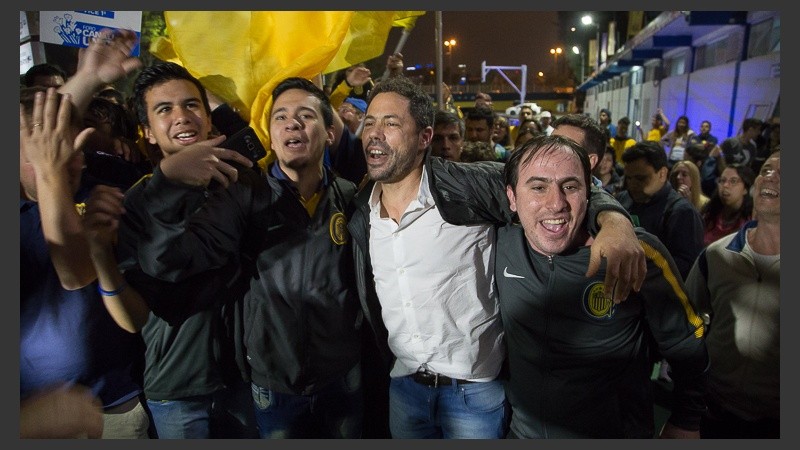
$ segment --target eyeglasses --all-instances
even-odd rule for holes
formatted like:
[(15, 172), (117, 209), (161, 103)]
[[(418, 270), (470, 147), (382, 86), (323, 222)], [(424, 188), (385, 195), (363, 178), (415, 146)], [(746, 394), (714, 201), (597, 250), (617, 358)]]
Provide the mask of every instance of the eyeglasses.
[(731, 178), (727, 179), (723, 178), (719, 178), (721, 179), (718, 179), (718, 184), (721, 185), (725, 185), (727, 184), (731, 186), (735, 186), (739, 184), (742, 180), (738, 178)]

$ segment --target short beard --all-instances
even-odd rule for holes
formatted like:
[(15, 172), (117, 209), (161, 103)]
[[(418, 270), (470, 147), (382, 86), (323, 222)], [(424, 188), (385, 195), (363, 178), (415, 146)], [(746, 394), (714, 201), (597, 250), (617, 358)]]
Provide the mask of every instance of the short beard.
[[(388, 166), (377, 169), (368, 166), (368, 172), (370, 179), (376, 182), (389, 183), (395, 183), (400, 181), (413, 171), (417, 164), (417, 157), (419, 155), (415, 153), (409, 157), (405, 157), (397, 159), (393, 159)], [(395, 152), (392, 154), (396, 155), (399, 153)]]

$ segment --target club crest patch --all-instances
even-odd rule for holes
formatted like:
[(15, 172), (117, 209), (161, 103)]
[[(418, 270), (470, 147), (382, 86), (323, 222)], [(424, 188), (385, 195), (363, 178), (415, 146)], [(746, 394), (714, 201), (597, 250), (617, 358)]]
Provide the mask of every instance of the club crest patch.
[(331, 216), (329, 224), (329, 230), (332, 241), (338, 245), (344, 245), (347, 241), (348, 235), (344, 213), (338, 212)]
[(591, 317), (597, 319), (611, 319), (615, 313), (616, 306), (611, 298), (607, 298), (604, 293), (604, 284), (601, 282), (593, 282), (584, 291), (582, 298), (582, 304), (585, 312)]

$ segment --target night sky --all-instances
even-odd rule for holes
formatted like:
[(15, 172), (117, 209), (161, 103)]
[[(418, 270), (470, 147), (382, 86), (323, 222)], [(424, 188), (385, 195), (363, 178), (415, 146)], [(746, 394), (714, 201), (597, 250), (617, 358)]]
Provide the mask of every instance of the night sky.
[[(526, 63), (529, 74), (552, 69), (555, 62), (553, 56), (549, 53), (549, 49), (559, 44), (558, 29), (558, 13), (553, 11), (475, 12), (443, 11), (442, 16), (442, 40), (454, 38), (457, 42), (452, 54), (452, 64), (454, 68), (459, 64), (466, 64), (471, 75), (480, 76), (481, 61), (485, 60), (488, 66), (519, 66)], [(417, 64), (435, 63), (435, 11), (429, 11), (418, 19), (415, 26), (402, 51), (406, 67)], [(390, 34), (386, 46), (386, 55), (390, 54), (400, 39), (401, 29), (395, 27)], [(448, 56), (443, 48), (443, 65), (448, 66)]]

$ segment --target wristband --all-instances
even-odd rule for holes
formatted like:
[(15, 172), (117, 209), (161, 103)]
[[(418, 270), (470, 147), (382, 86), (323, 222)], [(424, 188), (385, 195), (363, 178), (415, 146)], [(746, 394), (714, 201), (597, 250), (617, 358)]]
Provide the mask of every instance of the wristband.
[(128, 284), (123, 282), (121, 286), (114, 290), (110, 291), (105, 290), (101, 287), (99, 283), (98, 284), (97, 289), (100, 295), (103, 296), (107, 297), (116, 296), (118, 295), (126, 289), (127, 285)]

